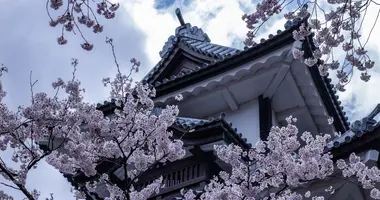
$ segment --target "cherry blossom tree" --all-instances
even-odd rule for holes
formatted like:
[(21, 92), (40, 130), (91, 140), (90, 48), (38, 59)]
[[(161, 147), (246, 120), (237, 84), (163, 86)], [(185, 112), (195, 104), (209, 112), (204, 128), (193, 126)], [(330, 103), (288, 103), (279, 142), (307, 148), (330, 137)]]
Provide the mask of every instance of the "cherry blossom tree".
[[(0, 82), (0, 148), (3, 153), (12, 153), (12, 158), (9, 162), (1, 157), (0, 163), (1, 177), (10, 183), (0, 182), (9, 189), (15, 189), (21, 191), (25, 195), (27, 199), (37, 199), (39, 195), (38, 190), (28, 190), (25, 186), (27, 176), (29, 171), (37, 167), (37, 163), (49, 155), (51, 151), (45, 152), (40, 149), (38, 143), (43, 138), (48, 138), (49, 142), (56, 142), (58, 137), (64, 140), (57, 144), (55, 148), (50, 150), (53, 151), (60, 147), (71, 131), (77, 127), (77, 121), (84, 121), (84, 115), (80, 116), (79, 113), (88, 109), (85, 104), (81, 104), (82, 98), (81, 94), (83, 90), (78, 87), (80, 83), (73, 75), (73, 79), (65, 83), (60, 79), (52, 85), (57, 88), (57, 93), (52, 97), (48, 97), (46, 93), (41, 93), (33, 94), (33, 86), (36, 82), (30, 84), (32, 94), (30, 106), (20, 106), (15, 113), (2, 102), (7, 94)], [(59, 92), (58, 84), (65, 89), (66, 98), (58, 99), (58, 90)], [(6, 191), (0, 191), (1, 199), (13, 199), (4, 192)], [(9, 70), (5, 67), (1, 67), (0, 75)], [(75, 70), (77, 63), (74, 59), (73, 64)]]
[[(151, 168), (156, 167), (160, 164), (177, 160), (181, 158), (185, 155), (185, 150), (182, 149), (183, 142), (179, 140), (173, 140), (171, 132), (167, 131), (168, 127), (173, 124), (178, 113), (178, 106), (168, 106), (159, 113), (154, 112), (154, 103), (151, 98), (155, 96), (155, 89), (138, 82), (132, 87), (133, 79), (128, 75), (123, 75), (115, 58), (115, 62), (118, 70), (116, 77), (112, 80), (108, 78), (103, 79), (104, 85), (111, 85), (111, 91), (110, 96), (117, 107), (114, 112), (114, 115), (105, 117), (98, 112), (99, 117), (85, 121), (85, 126), (78, 130), (64, 146), (65, 151), (57, 151), (52, 153), (46, 161), (64, 173), (68, 173), (75, 174), (78, 170), (88, 176), (96, 176), (98, 180), (88, 182), (83, 189), (88, 192), (94, 192), (100, 183), (105, 183), (110, 194), (109, 199), (146, 199), (163, 186), (161, 177), (139, 191), (135, 190), (133, 185), (144, 172)], [(108, 161), (123, 169), (123, 183), (119, 184), (113, 183), (107, 173), (99, 174), (96, 169), (97, 164), (101, 161)], [(133, 59), (131, 60), (132, 66), (131, 71), (138, 69), (140, 63)], [(106, 41), (114, 48), (111, 38)]]
[[(367, 12), (370, 7), (379, 6), (378, 2), (371, 0), (356, 0), (352, 1), (342, 0), (331, 0), (323, 1), (313, 0), (301, 1), (285, 0), (281, 1), (275, 0), (264, 0), (256, 5), (256, 11), (250, 14), (243, 14), (242, 19), (246, 22), (248, 30), (245, 42), (246, 47), (250, 47), (255, 45), (255, 38), (260, 28), (272, 17), (284, 11), (283, 16), (288, 20), (299, 20), (307, 19), (299, 30), (294, 31), (294, 39), (308, 44), (295, 50), (295, 58), (302, 58), (305, 52), (310, 51), (310, 54), (303, 58), (305, 63), (311, 67), (318, 63), (321, 75), (325, 76), (329, 70), (336, 70), (338, 81), (336, 88), (340, 91), (345, 91), (344, 86), (349, 83), (355, 70), (359, 70), (361, 74), (360, 79), (366, 82), (369, 81), (371, 76), (368, 71), (374, 67), (374, 60), (369, 57), (367, 47), (368, 41), (377, 22), (380, 12), (378, 12), (370, 32), (367, 36), (362, 37), (363, 27), (363, 22), (368, 19)], [(346, 56), (336, 56), (343, 53)], [(311, 37), (312, 33), (316, 37)]]
[[(325, 148), (331, 137), (329, 134), (313, 136), (310, 132), (305, 132), (299, 136), (297, 127), (293, 124), (297, 121), (290, 116), (287, 120), (288, 124), (286, 127), (273, 127), (270, 132), (267, 141), (259, 141), (254, 148), (248, 149), (243, 149), (233, 144), (227, 145), (217, 145), (214, 147), (218, 157), (227, 164), (231, 165), (232, 169), (230, 173), (223, 171), (216, 177), (205, 187), (205, 191), (200, 197), (196, 197), (192, 190), (182, 190), (185, 199), (222, 200), (238, 200), (245, 199), (249, 200), (260, 199), (282, 200), (283, 199), (323, 199), (323, 196), (317, 196), (313, 195), (313, 191), (306, 191), (299, 190), (301, 186), (314, 181), (321, 181), (326, 180), (331, 177), (344, 179), (353, 178), (357, 179), (355, 183), (366, 189), (371, 190), (370, 194), (373, 199), (380, 199), (380, 190), (374, 186), (380, 182), (380, 170), (376, 167), (369, 168), (361, 161), (359, 157), (352, 153), (347, 161), (341, 159), (334, 162), (331, 153)], [(326, 188), (326, 192), (331, 192), (333, 188)]]
[[(61, 79), (52, 85), (58, 90), (64, 89), (68, 97), (42, 114), (37, 110), (53, 101), (58, 101), (55, 97), (44, 101), (34, 95), (41, 103), (27, 115), (24, 114), (26, 107), (16, 114), (7, 110), (4, 115), (17, 121), (10, 123), (4, 121), (14, 135), (2, 140), (4, 144), (17, 144), (21, 136), (23, 142), (36, 141), (42, 137), (49, 138), (49, 151), (34, 150), (30, 147), (32, 153), (22, 145), (12, 147), (21, 152), (17, 157), (28, 155), (18, 171), (5, 167), (5, 176), (31, 200), (38, 197), (38, 191), (28, 191), (24, 186), (29, 164), (35, 165), (44, 156), (49, 163), (64, 173), (73, 174), (80, 172), (94, 179), (81, 188), (77, 195), (82, 196), (94, 191), (101, 184), (106, 184), (110, 195), (107, 199), (146, 199), (162, 187), (162, 180), (158, 179), (138, 192), (134, 189), (133, 184), (143, 172), (158, 164), (179, 159), (184, 155), (181, 141), (173, 141), (167, 129), (174, 121), (178, 111), (175, 106), (168, 106), (159, 114), (152, 112), (155, 89), (137, 82), (134, 86), (130, 75), (122, 75), (115, 59), (118, 71), (114, 79), (107, 78), (103, 80), (104, 84), (111, 86), (111, 97), (117, 107), (112, 116), (105, 116), (93, 106), (83, 102), (81, 96), (84, 91), (79, 88), (79, 83), (74, 76), (72, 82), (64, 83)], [(235, 145), (216, 145), (215, 150), (218, 157), (232, 167), (232, 172), (222, 172), (207, 185), (203, 194), (198, 198), (191, 190), (182, 192), (186, 199), (306, 199), (324, 199), (310, 191), (303, 191), (298, 188), (308, 183), (333, 177), (355, 178), (358, 185), (369, 190), (372, 198), (380, 200), (380, 192), (374, 185), (380, 181), (380, 170), (376, 167), (369, 168), (353, 153), (347, 161), (343, 160), (334, 161), (330, 152), (326, 151), (326, 145), (331, 138), (331, 135), (316, 135), (306, 132), (299, 136), (297, 128), (294, 124), (296, 119), (289, 117), (287, 127), (273, 127), (267, 141), (260, 141), (253, 149), (243, 149)], [(295, 10), (293, 0), (264, 0), (257, 4), (255, 13), (242, 15), (250, 30), (244, 43), (248, 48), (255, 45), (254, 40), (260, 28), (274, 15), (286, 11), (283, 16), (288, 20), (305, 22), (292, 33), (296, 42), (292, 51), (294, 58), (301, 59), (308, 67), (318, 67), (321, 75), (325, 76), (329, 70), (336, 70), (339, 81), (335, 87), (340, 91), (345, 91), (344, 86), (349, 83), (355, 70), (359, 70), (363, 81), (370, 81), (369, 70), (374, 67), (374, 61), (369, 57), (366, 46), (371, 33), (363, 39), (361, 29), (368, 7), (379, 4), (372, 0), (360, 0), (350, 1), (338, 0), (297, 2)], [(119, 5), (105, 0), (92, 1), (86, 0), (48, 0), (46, 5), (51, 27), (62, 27), (62, 34), (57, 40), (60, 45), (68, 43), (64, 36), (68, 32), (78, 32), (84, 41), (81, 45), (84, 50), (91, 50), (93, 47), (82, 32), (81, 27), (91, 28), (94, 33), (102, 32), (103, 28), (96, 16), (101, 16), (112, 20)], [(113, 163), (124, 169), (124, 180), (122, 184), (114, 184), (108, 175), (97, 171), (96, 166), (103, 161)], [(336, 55), (341, 47), (345, 55), (342, 62)], [(137, 70), (139, 63), (132, 59), (132, 70)], [(57, 17), (52, 17), (51, 10), (62, 11)], [(64, 119), (63, 123), (58, 120), (49, 121), (45, 115), (54, 119)], [(326, 13), (326, 4), (334, 10)], [(60, 139), (57, 144), (50, 139)], [(4, 192), (0, 192), (4, 198), (8, 198)], [(48, 121), (48, 126), (40, 121)], [(377, 16), (373, 26), (377, 25)], [(33, 130), (44, 130), (37, 133)]]
[[(28, 200), (38, 199), (40, 194), (37, 190), (30, 190), (25, 186), (29, 172), (38, 166), (39, 162), (44, 159), (57, 169), (66, 174), (76, 174), (81, 173), (90, 178), (86, 185), (77, 189), (76, 195), (79, 199), (92, 192), (100, 182), (105, 183), (110, 194), (109, 199), (146, 199), (162, 187), (162, 180), (158, 179), (140, 190), (134, 190), (134, 184), (143, 172), (162, 163), (174, 161), (183, 157), (186, 151), (182, 149), (183, 143), (179, 140), (173, 140), (171, 132), (166, 129), (173, 124), (178, 113), (178, 106), (168, 106), (159, 113), (154, 112), (154, 103), (152, 99), (155, 95), (155, 89), (139, 82), (134, 82), (131, 76), (138, 68), (140, 64), (136, 59), (131, 59), (132, 66), (129, 75), (123, 75), (117, 62), (117, 72), (114, 79), (107, 78), (103, 79), (104, 86), (111, 85), (110, 97), (117, 106), (112, 115), (105, 115), (92, 104), (83, 101), (83, 94), (85, 90), (80, 87), (80, 81), (74, 76), (79, 61), (73, 59), (72, 64), (74, 68), (72, 79), (65, 83), (61, 78), (52, 84), (57, 93), (51, 97), (45, 93), (33, 93), (33, 86), (36, 82), (31, 82), (31, 104), (27, 106), (20, 106), (15, 113), (3, 103), (6, 93), (0, 82), (0, 148), (3, 153), (12, 153), (12, 160), (10, 161), (0, 158), (0, 174), (5, 181), (0, 183), (8, 188), (21, 191)], [(98, 171), (96, 167), (103, 162), (110, 162), (124, 170), (123, 182), (117, 185), (109, 180), (107, 173)], [(4, 191), (0, 191), (0, 199), (14, 199)], [(9, 69), (3, 66), (0, 70), (0, 76)], [(110, 38), (106, 41), (111, 45), (114, 53), (114, 47)], [(66, 94), (62, 98), (58, 98), (61, 90)], [(45, 149), (40, 149), (41, 141), (45, 145)]]

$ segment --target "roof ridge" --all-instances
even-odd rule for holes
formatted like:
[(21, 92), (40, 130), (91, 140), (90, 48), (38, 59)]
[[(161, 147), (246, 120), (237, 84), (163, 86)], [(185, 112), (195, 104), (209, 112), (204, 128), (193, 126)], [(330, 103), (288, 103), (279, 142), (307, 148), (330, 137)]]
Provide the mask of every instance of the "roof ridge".
[(238, 50), (240, 49), (234, 47), (228, 46), (223, 45), (210, 42), (204, 41), (206, 42), (199, 41), (200, 40), (195, 40), (195, 39), (184, 36), (179, 38), (181, 42), (182, 41), (186, 43), (189, 43), (189, 41), (198, 41), (203, 43), (207, 43), (212, 44), (218, 46), (225, 47)]
[(198, 28), (197, 26), (193, 26), (189, 23), (185, 23), (187, 24), (177, 27), (175, 31), (175, 35), (170, 35), (159, 53), (161, 58), (163, 58), (169, 51), (180, 39), (184, 37), (203, 42), (207, 42), (210, 43), (211, 41), (207, 34), (201, 29), (203, 28)]
[[(187, 39), (180, 38), (179, 40), (192, 50), (198, 53), (220, 60), (220, 59), (224, 59), (226, 54), (234, 54), (240, 52), (240, 50), (236, 48), (222, 45), (209, 42), (204, 42), (192, 39), (193, 38), (185, 38)], [(190, 41), (198, 41), (194, 43), (190, 43)]]
[[(212, 59), (211, 64), (217, 61), (221, 61), (227, 57), (234, 55), (241, 52), (239, 49), (212, 43), (208, 40), (204, 40), (204, 41), (185, 36), (177, 37), (172, 35), (170, 36), (160, 52), (161, 60), (147, 73), (143, 79), (145, 81), (147, 81), (154, 76), (157, 72), (161, 68), (163, 63), (175, 52), (175, 49), (180, 48), (178, 44), (181, 43), (196, 53), (204, 55)], [(158, 86), (162, 82), (157, 82)], [(203, 66), (199, 66), (199, 70)], [(174, 77), (175, 80), (179, 77)], [(151, 84), (156, 85), (155, 82)]]

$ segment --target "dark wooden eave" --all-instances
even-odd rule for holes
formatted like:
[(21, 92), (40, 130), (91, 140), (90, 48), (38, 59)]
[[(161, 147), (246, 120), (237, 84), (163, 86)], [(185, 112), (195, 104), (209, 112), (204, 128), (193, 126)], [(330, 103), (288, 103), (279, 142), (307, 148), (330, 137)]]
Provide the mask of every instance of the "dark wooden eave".
[[(343, 111), (343, 106), (341, 106), (341, 101), (337, 100), (340, 98), (336, 95), (337, 91), (333, 88), (335, 87), (331, 84), (332, 79), (328, 77), (330, 75), (328, 74), (325, 76), (321, 76), (318, 67), (322, 63), (319, 61), (316, 65), (312, 67), (308, 67), (313, 80), (319, 93), (321, 98), (324, 103), (326, 110), (330, 116), (334, 118), (334, 122), (333, 122), (337, 132), (344, 133), (350, 129), (350, 124), (346, 116), (346, 112)], [(304, 41), (302, 45), (305, 53), (304, 54), (305, 59), (313, 56), (312, 50), (315, 51), (316, 47), (313, 42)], [(311, 34), (308, 38), (309, 41), (313, 41), (314, 34)]]
[(248, 143), (246, 137), (245, 139), (241, 133), (238, 133), (236, 128), (234, 128), (232, 123), (228, 123), (224, 118), (224, 116), (222, 113), (221, 117), (215, 118), (211, 118), (208, 120), (202, 120), (202, 123), (195, 124), (191, 126), (174, 124), (172, 126), (170, 129), (174, 129), (173, 133), (175, 138), (179, 138), (183, 141), (185, 146), (198, 146), (224, 140), (227, 143), (233, 143), (247, 149), (253, 146), (249, 143)]
[(375, 128), (376, 129), (371, 132), (365, 133), (363, 136), (359, 137), (355, 137), (351, 142), (343, 144), (340, 146), (331, 150), (332, 155), (333, 153), (334, 159), (336, 159), (347, 158), (351, 153), (355, 152), (356, 154), (370, 150), (378, 150), (380, 153), (380, 123), (379, 126)]
[(373, 149), (380, 151), (380, 122), (378, 122), (374, 119), (380, 112), (380, 104), (378, 104), (369, 115), (365, 117), (360, 120), (356, 120), (352, 125), (350, 130), (339, 137), (334, 139), (333, 141), (328, 144), (328, 148), (333, 154), (337, 159), (346, 157), (353, 152), (358, 153)]

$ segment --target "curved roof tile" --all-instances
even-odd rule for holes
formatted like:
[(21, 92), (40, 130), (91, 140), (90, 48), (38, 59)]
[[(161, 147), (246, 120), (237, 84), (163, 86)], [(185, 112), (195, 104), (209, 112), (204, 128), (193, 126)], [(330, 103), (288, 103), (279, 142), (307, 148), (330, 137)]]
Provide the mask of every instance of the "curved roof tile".
[(374, 130), (378, 128), (380, 128), (380, 123), (377, 123), (374, 127), (373, 125), (373, 130), (368, 129), (363, 131), (364, 132), (355, 132), (351, 130), (350, 130), (343, 134), (339, 137), (335, 138), (335, 139), (328, 143), (327, 147), (330, 151), (331, 150), (335, 148), (338, 148), (343, 145), (349, 143), (350, 143), (364, 135), (369, 134)]
[(340, 137), (336, 138), (330, 142), (327, 146), (330, 150), (334, 148), (337, 148), (344, 144), (349, 143), (356, 139), (361, 137), (366, 134), (370, 133), (378, 128), (380, 128), (380, 122), (378, 122), (374, 119), (380, 112), (380, 104), (378, 104), (372, 112), (366, 117), (360, 120), (356, 120), (352, 125), (350, 130), (341, 135)]
[[(160, 53), (161, 59), (143, 79), (143, 81), (149, 81), (159, 69), (163, 67), (162, 65), (168, 57), (172, 54), (174, 49), (179, 48), (179, 43), (183, 43), (184, 45), (188, 47), (192, 50), (196, 52), (210, 57), (214, 59), (220, 60), (224, 58), (227, 53), (232, 55), (240, 51), (237, 49), (211, 43), (209, 38), (206, 33), (204, 33), (202, 29), (195, 26), (190, 26), (192, 25), (188, 23), (184, 25), (177, 27), (175, 35), (171, 35), (165, 43)], [(154, 86), (157, 83), (153, 83)]]
[(223, 112), (219, 117), (215, 118), (209, 118), (208, 120), (202, 119), (193, 118), (181, 117), (177, 117), (174, 123), (176, 125), (184, 129), (189, 130), (201, 128), (211, 124), (220, 122), (221, 123), (227, 128), (229, 132), (233, 134), (232, 136), (237, 138), (241, 143), (247, 147), (252, 147), (252, 144), (248, 143), (246, 138), (244, 138), (242, 133), (238, 133), (236, 128), (234, 128), (232, 123), (227, 122), (225, 119), (225, 115)]

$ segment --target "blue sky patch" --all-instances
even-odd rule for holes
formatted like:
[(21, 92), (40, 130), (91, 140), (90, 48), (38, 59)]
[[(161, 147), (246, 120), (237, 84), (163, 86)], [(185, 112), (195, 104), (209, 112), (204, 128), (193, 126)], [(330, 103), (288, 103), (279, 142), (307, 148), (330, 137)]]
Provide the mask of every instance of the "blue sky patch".
[(177, 2), (175, 1), (179, 2), (185, 6), (188, 6), (191, 2), (191, 0), (155, 0), (154, 5), (153, 5), (155, 9), (159, 10), (164, 9), (166, 9), (173, 5), (173, 4)]
[(154, 7), (154, 8), (159, 10), (160, 9), (165, 9), (169, 7), (174, 4), (176, 0), (155, 0)]

